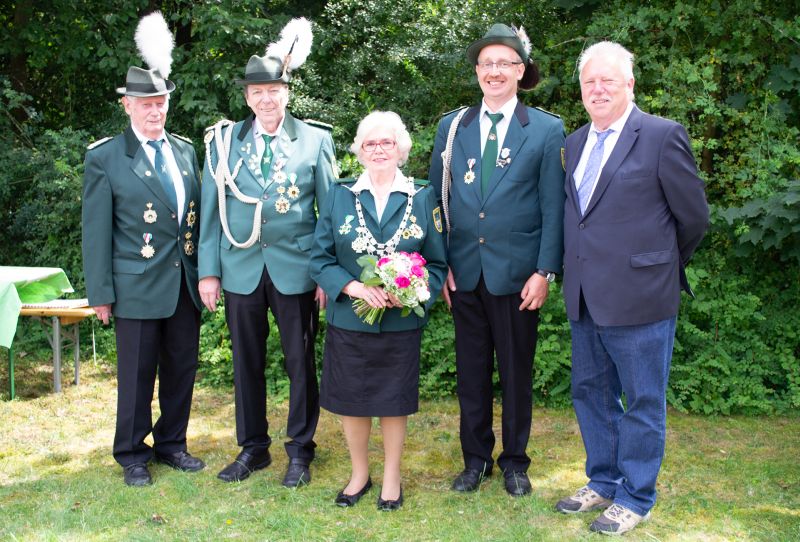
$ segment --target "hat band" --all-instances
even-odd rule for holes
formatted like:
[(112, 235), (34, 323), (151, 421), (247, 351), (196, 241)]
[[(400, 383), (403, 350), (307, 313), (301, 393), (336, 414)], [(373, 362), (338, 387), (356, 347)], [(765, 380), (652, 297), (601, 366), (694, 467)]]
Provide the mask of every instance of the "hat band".
[(262, 72), (254, 72), (246, 73), (245, 80), (254, 80), (273, 79), (271, 80), (280, 79), (283, 75), (283, 73), (277, 74), (270, 72), (260, 71)]
[(126, 82), (126, 91), (146, 92), (166, 90), (166, 85), (164, 85), (160, 88), (152, 83), (146, 83)]

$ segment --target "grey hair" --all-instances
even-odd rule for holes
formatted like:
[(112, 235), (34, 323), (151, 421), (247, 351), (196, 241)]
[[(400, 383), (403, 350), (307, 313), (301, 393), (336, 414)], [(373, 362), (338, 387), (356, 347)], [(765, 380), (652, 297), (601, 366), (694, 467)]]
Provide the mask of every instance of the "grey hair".
[(621, 70), (626, 80), (633, 79), (633, 69), (634, 55), (618, 43), (607, 41), (603, 41), (594, 44), (583, 51), (580, 57), (578, 66), (579, 76), (587, 63), (592, 59), (598, 56), (603, 56), (612, 58), (617, 64)]
[(373, 111), (361, 120), (358, 126), (356, 135), (350, 149), (353, 154), (355, 154), (359, 162), (364, 166), (363, 155), (363, 151), (361, 147), (366, 136), (376, 128), (386, 128), (393, 132), (399, 153), (398, 165), (401, 166), (407, 162), (412, 145), (411, 137), (399, 115), (391, 111)]

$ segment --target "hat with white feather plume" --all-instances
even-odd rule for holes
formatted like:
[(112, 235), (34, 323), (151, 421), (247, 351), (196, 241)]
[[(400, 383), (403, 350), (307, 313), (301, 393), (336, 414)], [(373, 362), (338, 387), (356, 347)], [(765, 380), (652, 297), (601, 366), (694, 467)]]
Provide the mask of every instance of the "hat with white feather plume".
[(538, 67), (530, 56), (531, 48), (531, 42), (523, 28), (498, 23), (493, 25), (485, 35), (471, 44), (466, 50), (467, 58), (472, 64), (477, 65), (480, 52), (485, 46), (497, 44), (508, 46), (519, 55), (525, 67), (525, 71), (519, 83), (519, 88), (526, 90), (534, 89), (539, 80), (539, 74)]
[(311, 22), (304, 18), (297, 18), (289, 21), (283, 29), (277, 42), (269, 44), (263, 57), (256, 55), (251, 56), (246, 66), (244, 79), (235, 79), (236, 84), (241, 85), (275, 83), (288, 83), (291, 79), (291, 73), (302, 65), (310, 54), (313, 38)]
[(174, 42), (173, 37), (162, 14), (158, 12), (153, 12), (140, 20), (135, 33), (135, 41), (140, 55), (149, 67), (149, 70), (134, 66), (130, 67), (127, 73), (125, 86), (116, 89), (117, 93), (129, 96), (140, 97), (158, 96), (168, 94), (175, 90), (175, 84), (167, 79), (171, 70)]

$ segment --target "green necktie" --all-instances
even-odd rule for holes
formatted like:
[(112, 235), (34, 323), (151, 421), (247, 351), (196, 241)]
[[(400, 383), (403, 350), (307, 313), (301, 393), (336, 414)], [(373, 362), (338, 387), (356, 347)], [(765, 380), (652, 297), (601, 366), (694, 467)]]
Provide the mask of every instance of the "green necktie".
[(175, 188), (164, 158), (161, 146), (163, 140), (150, 140), (146, 143), (155, 150), (154, 168), (156, 175), (159, 179), (173, 209), (177, 211), (177, 200)]
[(262, 137), (265, 143), (265, 149), (263, 155), (262, 154), (261, 170), (264, 181), (266, 182), (268, 178), (273, 154), (270, 143), (273, 138), (274, 137), (266, 134), (262, 134)]
[(492, 123), (483, 152), (481, 170), (481, 184), (482, 196), (486, 194), (490, 178), (496, 166), (498, 154), (498, 146), (496, 125), (503, 117), (502, 113), (493, 113), (486, 113)]

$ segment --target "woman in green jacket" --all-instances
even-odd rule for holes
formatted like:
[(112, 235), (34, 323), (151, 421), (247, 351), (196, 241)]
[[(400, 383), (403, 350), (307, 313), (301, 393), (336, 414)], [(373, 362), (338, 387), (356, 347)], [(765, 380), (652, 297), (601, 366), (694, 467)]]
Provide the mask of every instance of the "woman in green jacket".
[[(362, 270), (356, 259), (368, 253), (380, 259), (396, 252), (419, 253), (427, 262), (430, 298), (425, 304), (426, 312), (440, 291), (447, 271), (441, 217), (433, 189), (427, 181), (415, 181), (403, 175), (399, 168), (407, 160), (412, 141), (399, 116), (392, 112), (373, 112), (362, 120), (351, 148), (366, 170), (359, 178), (339, 180), (325, 199), (317, 225), (310, 266), (311, 276), (328, 294), (327, 327), (321, 385), (321, 407), (341, 416), (352, 465), (350, 481), (336, 497), (337, 506), (352, 506), (372, 487), (368, 461), (368, 445), (373, 415), (379, 417), (384, 441), (384, 468), (382, 489), (377, 502), (380, 510), (397, 510), (403, 502), (400, 474), (400, 464), (408, 416), (418, 410), (418, 388), (421, 333), (428, 319), (412, 313), (403, 318), (399, 300), (380, 287), (366, 285), (358, 279)], [(354, 299), (361, 299), (372, 308), (385, 309), (382, 318), (371, 324), (364, 322), (353, 310)]]

